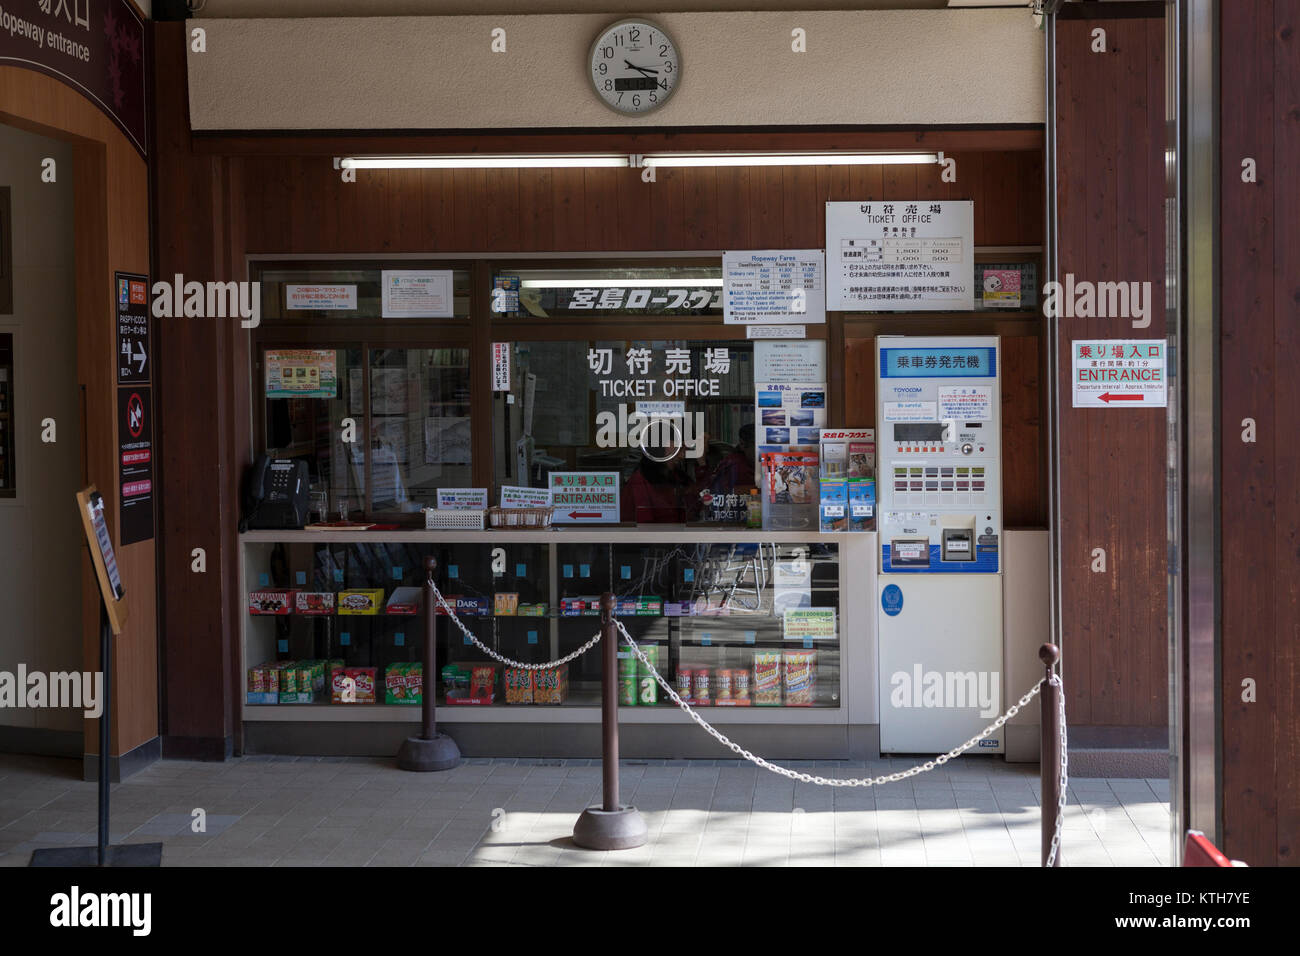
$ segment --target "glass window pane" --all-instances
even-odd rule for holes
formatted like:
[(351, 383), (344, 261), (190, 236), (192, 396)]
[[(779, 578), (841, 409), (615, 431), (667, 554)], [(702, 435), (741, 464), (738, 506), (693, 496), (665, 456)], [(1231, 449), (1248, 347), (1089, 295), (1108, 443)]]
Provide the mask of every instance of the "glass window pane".
[(704, 493), (745, 494), (755, 485), (753, 349), (751, 341), (643, 340), (619, 341), (517, 342), (512, 344), (512, 391), (494, 420), (495, 447), (514, 451), (496, 456), (496, 485), (544, 487), (552, 471), (618, 471), (623, 521), (656, 522), (698, 521), (705, 514)]
[[(377, 319), (382, 318), (382, 268), (276, 268), (267, 268), (261, 274), (261, 322), (285, 321), (316, 325), (325, 322), (360, 318)], [(454, 317), (469, 318), (472, 272), (466, 269), (453, 270)], [(387, 264), (387, 268), (406, 270), (426, 268), (418, 263), (396, 261)]]
[[(267, 381), (267, 375), (306, 373), (314, 370), (325, 379), (314, 392), (334, 391), (333, 397), (265, 397), (266, 454), (273, 458), (306, 458), (313, 493), (326, 493), (331, 516), (337, 516), (338, 501), (343, 498), (350, 515), (364, 508), (365, 457), (364, 424), (364, 395), (360, 386), (361, 350), (356, 348), (332, 350), (291, 350), (268, 348), (261, 352), (262, 394), (289, 392), (291, 387)], [(342, 421), (351, 416), (356, 422), (356, 441), (345, 442)], [(332, 354), (334, 366), (332, 390), (328, 383), (328, 365)], [(306, 354), (297, 360), (294, 354)]]
[(370, 351), (370, 409), (373, 494), (372, 512), (414, 511), (435, 503), (438, 487), (464, 487), (472, 484), (471, 461), (469, 351), (462, 348), (413, 349), (375, 348)]

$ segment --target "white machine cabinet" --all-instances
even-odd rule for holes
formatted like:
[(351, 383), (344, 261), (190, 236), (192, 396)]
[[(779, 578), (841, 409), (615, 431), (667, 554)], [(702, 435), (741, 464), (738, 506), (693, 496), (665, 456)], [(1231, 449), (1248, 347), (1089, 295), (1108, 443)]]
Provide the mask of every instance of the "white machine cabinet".
[[(878, 601), (880, 733), (882, 753), (935, 753), (948, 751), (978, 733), (1003, 711), (1002, 468), (998, 338), (988, 336), (926, 337), (882, 336), (877, 338), (877, 483), (880, 575)], [(1003, 738), (998, 730), (970, 752), (1002, 753)]]

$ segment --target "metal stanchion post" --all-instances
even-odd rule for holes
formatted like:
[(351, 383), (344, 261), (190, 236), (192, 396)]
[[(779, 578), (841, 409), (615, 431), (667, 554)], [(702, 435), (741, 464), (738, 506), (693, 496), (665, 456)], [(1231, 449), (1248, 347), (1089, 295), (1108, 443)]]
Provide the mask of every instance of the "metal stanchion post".
[(619, 799), (618, 692), (618, 636), (614, 616), (614, 597), (609, 591), (601, 597), (602, 686), (602, 737), (603, 801), (601, 807), (590, 807), (581, 814), (574, 828), (573, 839), (578, 846), (599, 850), (630, 849), (644, 845), (648, 838), (647, 825), (635, 807), (621, 805)]
[(434, 594), (434, 581), (437, 564), (436, 558), (431, 556), (425, 559), (426, 579), (424, 590), (425, 630), (422, 669), (422, 729), (419, 737), (408, 737), (400, 747), (397, 762), (400, 769), (417, 772), (428, 772), (452, 769), (460, 763), (461, 755), (456, 743), (449, 737), (436, 731), (436, 714), (435, 705), (437, 674), (436, 669), (436, 598)]
[[(1040, 693), (1041, 703), (1040, 727), (1041, 731), (1040, 754), (1041, 808), (1041, 865), (1047, 864), (1060, 810), (1061, 735), (1059, 697), (1063, 690), (1062, 686), (1051, 683), (1060, 652), (1056, 644), (1046, 643), (1040, 647), (1039, 657), (1045, 664), (1047, 682)], [(1059, 868), (1062, 864), (1063, 848), (1059, 844), (1052, 865)]]

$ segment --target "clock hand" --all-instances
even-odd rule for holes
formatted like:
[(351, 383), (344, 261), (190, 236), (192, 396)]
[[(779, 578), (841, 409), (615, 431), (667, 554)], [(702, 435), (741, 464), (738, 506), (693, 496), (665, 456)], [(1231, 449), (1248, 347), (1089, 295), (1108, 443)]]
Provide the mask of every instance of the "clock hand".
[(625, 63), (628, 68), (641, 72), (643, 75), (648, 74), (653, 74), (657, 75), (659, 71), (634, 65), (629, 61), (625, 59)]

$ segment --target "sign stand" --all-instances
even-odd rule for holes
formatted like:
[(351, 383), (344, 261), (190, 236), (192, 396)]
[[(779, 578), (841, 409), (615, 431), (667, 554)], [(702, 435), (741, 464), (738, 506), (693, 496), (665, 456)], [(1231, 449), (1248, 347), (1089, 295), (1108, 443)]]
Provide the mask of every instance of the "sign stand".
[(112, 710), (112, 636), (121, 632), (127, 617), (127, 605), (104, 515), (104, 500), (93, 485), (76, 495), (100, 590), (100, 665), (103, 682), (103, 706), (99, 720), (98, 775), (98, 838), (96, 846), (46, 848), (33, 851), (30, 863), (33, 867), (101, 866), (161, 866), (162, 843), (109, 845), (110, 803), (109, 771), (110, 725)]

